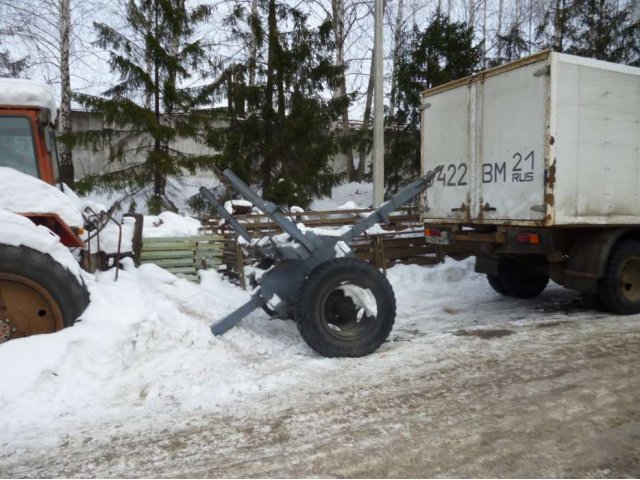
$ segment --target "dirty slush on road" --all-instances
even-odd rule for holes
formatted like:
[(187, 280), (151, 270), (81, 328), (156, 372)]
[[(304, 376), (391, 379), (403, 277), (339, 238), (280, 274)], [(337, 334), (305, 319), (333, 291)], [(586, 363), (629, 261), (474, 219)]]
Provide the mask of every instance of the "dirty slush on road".
[[(406, 308), (393, 333), (394, 337), (372, 356), (362, 359), (323, 360), (315, 366), (313, 378), (305, 377), (281, 390), (269, 388), (253, 400), (201, 408), (190, 413), (157, 412), (153, 424), (134, 418), (81, 427), (35, 441), (2, 442), (1, 471), (10, 476), (252, 477), (257, 476), (415, 477), (637, 477), (640, 472), (640, 375), (635, 367), (640, 349), (640, 325), (635, 317), (619, 317), (572, 307), (576, 300), (568, 292), (553, 287), (534, 302), (507, 303), (470, 278), (455, 286), (474, 292), (459, 311), (451, 296), (426, 312), (430, 320)], [(397, 287), (408, 279), (390, 277)]]

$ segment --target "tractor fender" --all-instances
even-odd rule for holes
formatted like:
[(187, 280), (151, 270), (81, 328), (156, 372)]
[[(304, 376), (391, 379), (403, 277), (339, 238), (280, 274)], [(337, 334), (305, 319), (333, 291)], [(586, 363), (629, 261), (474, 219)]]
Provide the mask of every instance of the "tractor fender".
[(45, 226), (59, 237), (62, 244), (69, 248), (84, 248), (84, 241), (78, 236), (79, 230), (71, 228), (57, 213), (44, 213), (22, 212), (19, 214), (28, 218), (35, 224)]
[(18, 247), (23, 246), (45, 253), (52, 257), (56, 262), (61, 264), (75, 276), (77, 277), (79, 282), (83, 283), (82, 274), (80, 265), (72, 253), (60, 241), (57, 235), (53, 234), (48, 228), (41, 228), (22, 215), (10, 212), (0, 208), (0, 244), (10, 245)]

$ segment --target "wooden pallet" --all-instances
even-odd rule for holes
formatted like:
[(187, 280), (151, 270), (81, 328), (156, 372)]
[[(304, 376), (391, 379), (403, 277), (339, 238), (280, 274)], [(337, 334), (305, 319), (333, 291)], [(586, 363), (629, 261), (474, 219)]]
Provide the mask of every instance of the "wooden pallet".
[(179, 237), (143, 238), (140, 257), (140, 264), (153, 263), (177, 275), (192, 281), (197, 282), (199, 278), (198, 271), (203, 269), (218, 268), (222, 263), (225, 238), (219, 235), (197, 235), (199, 236)]

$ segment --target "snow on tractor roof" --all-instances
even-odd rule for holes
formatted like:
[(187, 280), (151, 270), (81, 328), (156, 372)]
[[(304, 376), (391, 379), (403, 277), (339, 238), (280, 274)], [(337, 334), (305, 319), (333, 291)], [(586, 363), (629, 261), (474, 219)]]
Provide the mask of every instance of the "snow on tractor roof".
[(0, 78), (0, 105), (4, 105), (34, 107), (47, 108), (51, 111), (51, 122), (54, 123), (57, 115), (57, 105), (54, 93), (51, 86), (38, 82), (26, 79)]

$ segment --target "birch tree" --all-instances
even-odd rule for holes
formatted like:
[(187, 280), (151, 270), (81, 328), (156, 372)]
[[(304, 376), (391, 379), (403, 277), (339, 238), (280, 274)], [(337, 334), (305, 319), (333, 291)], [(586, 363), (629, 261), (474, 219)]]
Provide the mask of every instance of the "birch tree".
[(60, 172), (61, 180), (73, 187), (74, 183), (74, 171), (70, 148), (64, 140), (68, 140), (71, 132), (71, 101), (72, 61), (85, 66), (88, 72), (93, 68), (87, 64), (87, 57), (95, 55), (95, 49), (91, 48), (87, 39), (85, 21), (93, 15), (89, 13), (101, 7), (97, 0), (47, 0), (0, 0), (4, 13), (0, 19), (3, 31), (12, 39), (12, 49), (29, 55), (31, 69), (40, 72), (47, 83), (59, 85), (60, 107), (59, 132), (63, 141), (61, 145)]
[(404, 31), (403, 27), (404, 23), (404, 0), (398, 0), (394, 33), (394, 43), (392, 61), (392, 68), (391, 89), (389, 111), (389, 116), (393, 118), (395, 114), (396, 100), (397, 78), (397, 69), (401, 59), (401, 53)]
[(336, 57), (336, 66), (340, 71), (337, 81), (336, 87), (333, 94), (334, 98), (343, 100), (340, 104), (340, 118), (341, 124), (339, 129), (341, 138), (342, 152), (346, 156), (347, 172), (347, 176), (350, 181), (355, 180), (355, 170), (353, 152), (353, 146), (349, 118), (349, 100), (347, 95), (347, 91), (345, 74), (346, 64), (345, 66), (344, 50), (346, 37), (345, 32), (345, 5), (344, 0), (332, 0), (332, 7), (333, 27)]
[[(60, 45), (59, 49), (60, 61), (60, 93), (61, 99), (59, 121), (59, 132), (63, 138), (69, 138), (72, 132), (71, 111), (71, 82), (70, 59), (71, 21), (71, 9), (70, 0), (60, 0), (59, 5), (59, 41)], [(73, 162), (70, 144), (63, 141), (60, 145), (60, 176), (62, 181), (68, 184), (71, 188), (75, 188), (75, 180)]]

